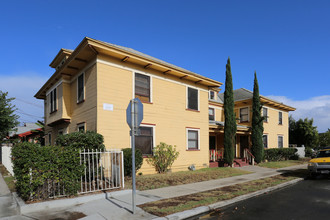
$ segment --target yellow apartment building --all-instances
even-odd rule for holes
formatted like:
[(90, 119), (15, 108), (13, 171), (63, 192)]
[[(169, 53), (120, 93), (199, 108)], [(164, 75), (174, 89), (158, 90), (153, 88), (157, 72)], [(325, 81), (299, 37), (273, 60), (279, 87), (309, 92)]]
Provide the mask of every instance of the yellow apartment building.
[[(130, 100), (137, 97), (142, 101), (144, 108), (144, 118), (140, 127), (141, 135), (136, 138), (136, 148), (140, 149), (144, 156), (152, 155), (152, 148), (162, 142), (172, 145), (176, 145), (180, 154), (172, 167), (172, 171), (187, 170), (188, 166), (193, 165), (197, 168), (208, 167), (210, 163), (210, 150), (221, 150), (223, 146), (223, 102), (219, 93), (222, 83), (184, 69), (129, 48), (85, 37), (75, 50), (61, 49), (50, 65), (56, 71), (34, 96), (44, 100), (44, 105), (46, 144), (53, 144), (58, 135), (87, 130), (96, 131), (104, 136), (104, 143), (107, 149), (119, 149), (131, 147), (129, 128), (126, 122), (126, 109)], [(268, 119), (264, 124), (267, 147), (277, 147), (276, 143), (279, 137), (282, 137), (282, 147), (288, 147), (288, 111), (294, 110), (293, 108), (261, 96)], [(251, 99), (237, 99), (235, 106), (237, 115), (241, 114), (242, 119), (248, 117), (248, 121), (242, 121), (238, 126), (236, 156), (241, 157), (240, 148), (245, 147), (250, 147), (250, 118)], [(145, 161), (140, 171), (145, 174), (155, 172)], [(276, 115), (282, 113), (282, 125), (276, 124)], [(244, 115), (247, 108), (248, 116)], [(212, 120), (212, 108), (214, 117)]]
[[(270, 148), (287, 148), (289, 145), (288, 130), (289, 124), (288, 120), (289, 116), (289, 111), (293, 111), (296, 109), (289, 106), (260, 95), (260, 101), (262, 105), (262, 116), (264, 116), (263, 127), (264, 127), (263, 140), (265, 149)], [(237, 129), (236, 141), (235, 158), (245, 158), (244, 151), (245, 149), (250, 150), (252, 145), (251, 140), (252, 112), (252, 104), (253, 92), (243, 88), (234, 90), (234, 99), (235, 105), (234, 109), (236, 117)], [(224, 146), (223, 147), (224, 124), (224, 111), (223, 107), (224, 99), (224, 93), (218, 94), (215, 90), (209, 92), (209, 120), (210, 128), (209, 145), (210, 153), (213, 157), (209, 158), (213, 161), (217, 159), (222, 158)]]

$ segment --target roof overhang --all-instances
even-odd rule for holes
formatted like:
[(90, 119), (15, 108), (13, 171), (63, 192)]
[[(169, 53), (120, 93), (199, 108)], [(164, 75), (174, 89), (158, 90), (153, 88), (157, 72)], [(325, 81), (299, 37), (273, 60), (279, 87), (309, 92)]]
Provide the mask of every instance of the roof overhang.
[(67, 77), (68, 78), (80, 72), (85, 65), (98, 55), (106, 55), (120, 60), (123, 62), (128, 62), (142, 66), (146, 69), (151, 69), (156, 70), (165, 75), (170, 75), (175, 76), (182, 80), (187, 80), (191, 81), (197, 85), (202, 85), (207, 87), (210, 89), (216, 89), (220, 87), (222, 83), (192, 72), (161, 61), (148, 56), (144, 56), (133, 52), (128, 51), (118, 46), (113, 45), (100, 41), (86, 37), (85, 37), (73, 52), (69, 50), (61, 49), (60, 51), (50, 65), (50, 66), (54, 67), (56, 63), (61, 61), (64, 55), (71, 53), (67, 60), (65, 62), (50, 78), (35, 95), (36, 98), (41, 99), (45, 99), (47, 90), (51, 88), (59, 79)]

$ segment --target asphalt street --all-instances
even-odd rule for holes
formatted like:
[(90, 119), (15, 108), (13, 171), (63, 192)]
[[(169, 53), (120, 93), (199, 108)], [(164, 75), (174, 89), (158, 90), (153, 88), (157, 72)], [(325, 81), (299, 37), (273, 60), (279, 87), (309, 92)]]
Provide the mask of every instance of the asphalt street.
[(207, 214), (194, 219), (213, 220), (220, 219), (224, 220), (229, 219), (231, 220), (236, 219), (277, 219), (285, 220), (288, 219), (292, 220), (313, 219), (330, 219), (330, 177), (324, 176), (313, 180), (309, 179), (301, 181), (294, 185), (266, 194), (247, 200)]

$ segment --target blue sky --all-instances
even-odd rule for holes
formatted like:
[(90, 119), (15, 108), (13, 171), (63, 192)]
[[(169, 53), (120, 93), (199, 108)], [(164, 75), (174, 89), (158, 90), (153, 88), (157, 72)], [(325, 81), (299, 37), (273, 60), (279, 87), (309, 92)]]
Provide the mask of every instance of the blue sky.
[(138, 1), (27, 1), (6, 1), (1, 4), (0, 22), (2, 30), (0, 37), (2, 43), (1, 47), (0, 90), (9, 91), (9, 96), (18, 97), (15, 102), (21, 116), (21, 122), (32, 122), (43, 117), (43, 102), (32, 97), (55, 70), (48, 66), (60, 48), (74, 49), (85, 36), (132, 48), (221, 82), (225, 82), (225, 63), (230, 56), (235, 90), (242, 87), (253, 90), (253, 72), (257, 71), (260, 93), (298, 108), (292, 115), (296, 118), (312, 117), (320, 132), (326, 131), (330, 126), (330, 12), (330, 1), (323, 0), (313, 1), (296, 0), (286, 1), (228, 1), (212, 0), (148, 1), (144, 0)]

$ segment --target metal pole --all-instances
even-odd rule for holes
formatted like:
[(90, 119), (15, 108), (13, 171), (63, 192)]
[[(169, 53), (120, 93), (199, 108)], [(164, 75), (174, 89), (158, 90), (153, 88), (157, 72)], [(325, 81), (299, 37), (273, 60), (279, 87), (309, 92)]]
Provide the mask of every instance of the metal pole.
[(131, 137), (132, 147), (132, 210), (134, 215), (135, 213), (136, 206), (135, 204), (136, 190), (135, 173), (135, 129), (136, 125), (135, 114), (135, 104), (136, 106), (135, 100), (131, 100), (131, 121), (132, 127), (131, 131), (132, 135)]

